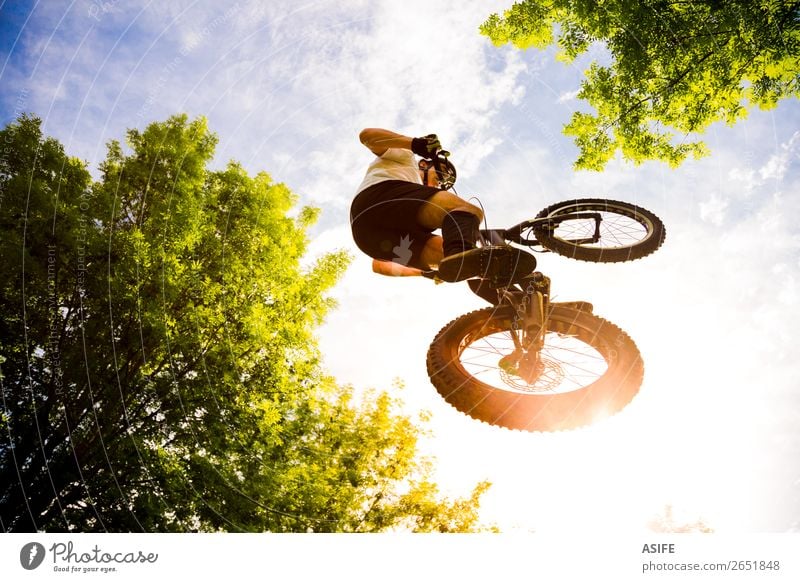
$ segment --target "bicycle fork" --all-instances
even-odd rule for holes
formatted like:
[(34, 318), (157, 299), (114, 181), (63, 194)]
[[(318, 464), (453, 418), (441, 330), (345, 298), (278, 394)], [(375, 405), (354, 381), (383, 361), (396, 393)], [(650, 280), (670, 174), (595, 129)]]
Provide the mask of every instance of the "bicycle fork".
[(513, 294), (510, 301), (514, 311), (511, 328), (511, 336), (515, 348), (513, 353), (501, 358), (499, 364), (502, 369), (521, 378), (530, 384), (534, 383), (543, 371), (543, 364), (540, 356), (546, 331), (546, 318), (549, 310), (550, 294), (550, 279), (538, 271), (521, 281), (524, 294)]

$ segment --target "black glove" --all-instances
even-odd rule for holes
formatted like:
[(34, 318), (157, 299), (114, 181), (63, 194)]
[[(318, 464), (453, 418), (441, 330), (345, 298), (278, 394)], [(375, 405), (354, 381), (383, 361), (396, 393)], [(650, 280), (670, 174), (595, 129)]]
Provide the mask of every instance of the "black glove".
[(435, 134), (430, 134), (426, 136), (412, 139), (411, 149), (413, 153), (423, 158), (430, 159), (434, 158), (438, 151), (442, 149), (441, 145), (438, 138)]

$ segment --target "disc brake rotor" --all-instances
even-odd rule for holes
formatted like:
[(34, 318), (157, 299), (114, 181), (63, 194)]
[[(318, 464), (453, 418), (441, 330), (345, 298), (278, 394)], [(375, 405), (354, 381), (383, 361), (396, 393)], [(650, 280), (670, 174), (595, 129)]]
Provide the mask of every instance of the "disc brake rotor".
[(561, 366), (555, 361), (548, 359), (540, 359), (538, 364), (541, 368), (533, 381), (529, 382), (517, 375), (511, 367), (507, 366), (498, 366), (499, 371), (499, 375), (503, 383), (515, 390), (528, 393), (549, 392), (553, 391), (560, 386), (565, 376)]

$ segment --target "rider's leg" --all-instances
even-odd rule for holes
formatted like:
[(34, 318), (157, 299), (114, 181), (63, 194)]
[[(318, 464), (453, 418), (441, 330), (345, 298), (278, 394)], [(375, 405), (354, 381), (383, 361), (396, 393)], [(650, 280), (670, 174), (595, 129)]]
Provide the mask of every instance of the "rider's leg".
[(420, 253), (420, 267), (424, 266), (428, 269), (436, 268), (443, 258), (443, 238), (440, 236), (433, 236), (426, 241), (426, 242)]
[[(443, 247), (443, 238), (439, 236), (434, 236), (428, 240), (421, 253), (421, 262), (429, 268), (435, 268), (440, 263), (444, 256)], [(497, 291), (489, 287), (488, 281), (480, 279), (472, 279), (467, 281), (470, 288), (474, 293), (494, 306), (498, 304), (498, 296)]]
[(428, 199), (418, 212), (418, 221), (427, 228), (441, 227), (443, 239), (443, 259), (438, 268), (439, 275), (444, 281), (455, 282), (471, 278), (480, 274), (484, 257), (475, 248), (479, 235), (480, 221), (483, 217), (481, 209), (448, 192), (439, 191)]
[(479, 225), (483, 215), (481, 209), (446, 191), (439, 191), (429, 198), (417, 213), (417, 220), (423, 227), (433, 229), (441, 227), (443, 242), (443, 259), (439, 266), (439, 274), (444, 280), (452, 282), (463, 280), (478, 275), (481, 267), (480, 259), (476, 256), (475, 246), (479, 236)]
[(397, 262), (373, 259), (372, 264), (372, 269), (374, 273), (382, 275), (395, 277), (420, 276), (420, 269), (403, 265)]
[[(428, 269), (437, 267), (444, 255), (443, 248), (443, 238), (439, 236), (434, 236), (427, 241), (421, 252), (421, 261)], [(493, 305), (497, 305), (499, 301), (497, 291), (491, 288), (486, 280), (478, 279), (472, 279), (467, 281), (470, 288), (474, 293), (486, 301)]]
[(444, 217), (441, 228), (444, 241), (443, 250), (445, 257), (449, 257), (475, 248), (479, 234), (480, 216), (465, 210), (453, 210)]
[[(420, 253), (419, 264), (415, 265), (424, 270), (436, 268), (442, 260), (444, 255), (443, 248), (443, 238), (439, 236), (432, 236), (425, 244)], [(467, 282), (472, 292), (492, 305), (497, 305), (499, 302), (498, 292), (490, 287), (488, 281), (484, 279), (470, 279)]]
[(446, 257), (474, 248), (478, 235), (479, 225), (484, 215), (480, 208), (447, 191), (439, 191), (428, 199), (426, 204), (421, 206), (417, 215), (417, 220), (423, 227), (432, 229), (441, 228), (443, 239), (443, 252)]
[(408, 263), (408, 265), (404, 265), (396, 261), (392, 261), (373, 259), (372, 268), (375, 273), (388, 276), (419, 276), (421, 271), (425, 271), (436, 268), (443, 258), (442, 237), (433, 235), (428, 238), (420, 247), (414, 247), (414, 253)]

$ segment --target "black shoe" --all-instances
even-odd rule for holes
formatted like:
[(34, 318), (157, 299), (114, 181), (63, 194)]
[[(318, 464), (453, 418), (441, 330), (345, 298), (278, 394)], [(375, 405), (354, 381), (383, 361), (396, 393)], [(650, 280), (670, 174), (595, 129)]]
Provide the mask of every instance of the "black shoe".
[(514, 283), (533, 272), (536, 266), (536, 258), (531, 254), (510, 246), (486, 246), (450, 255), (444, 258), (439, 265), (438, 275), (441, 280), (449, 282), (457, 282), (475, 277), (479, 277), (489, 280), (492, 286), (497, 287), (510, 285)]
[(440, 263), (438, 269), (438, 277), (442, 280), (448, 282), (457, 282), (476, 277), (481, 275), (482, 271), (484, 249), (476, 248), (453, 254), (444, 258)]

